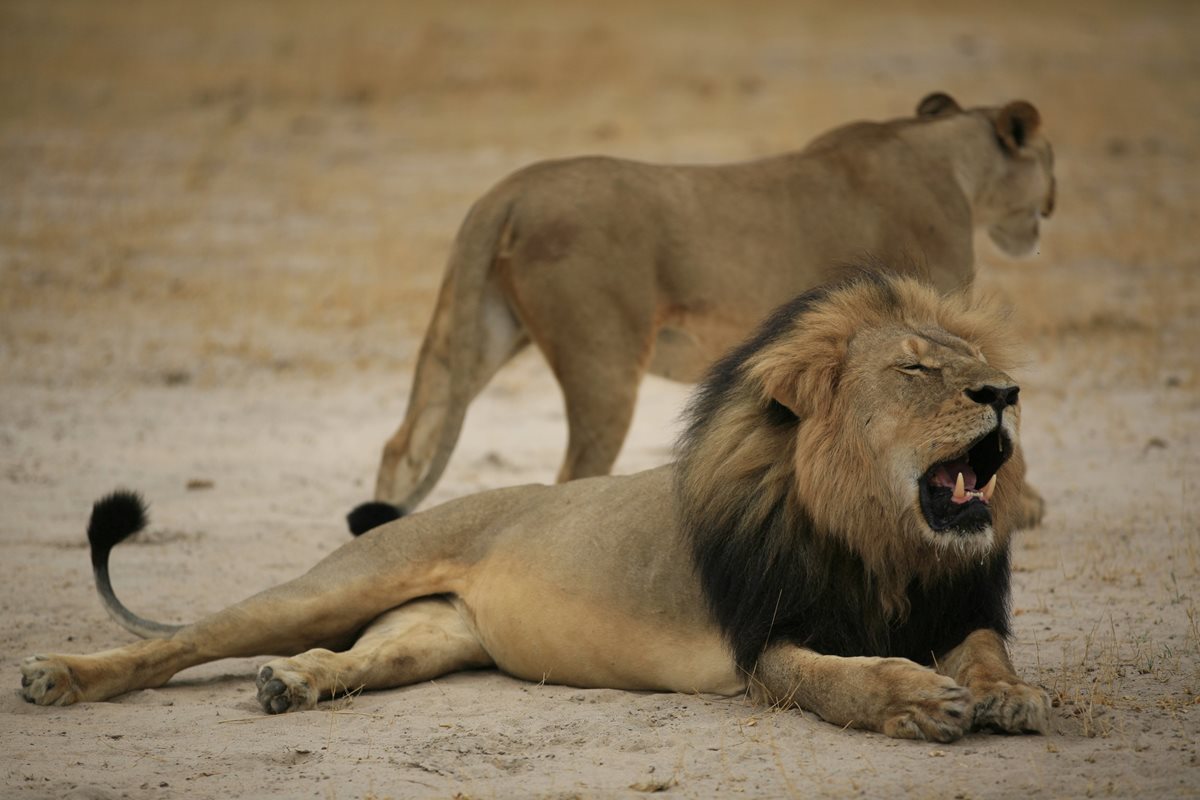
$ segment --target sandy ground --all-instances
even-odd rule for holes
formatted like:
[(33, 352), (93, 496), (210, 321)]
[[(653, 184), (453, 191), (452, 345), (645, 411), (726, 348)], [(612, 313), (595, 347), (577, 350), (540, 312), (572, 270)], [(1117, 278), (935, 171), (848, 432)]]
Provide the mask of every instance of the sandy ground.
[[(0, 653), (9, 688), (0, 694), (0, 795), (7, 797), (606, 797), (660, 790), (676, 796), (1196, 797), (1200, 791), (1200, 227), (1200, 6), (1187, 3), (911, 3), (868, 13), (852, 3), (370, 3), (167, 3), (11, 2), (0, 3)], [(253, 660), (226, 661), (185, 672), (164, 688), (66, 709), (32, 708), (18, 698), (17, 664), (26, 653), (99, 650), (131, 639), (107, 619), (92, 589), (83, 532), (91, 500), (118, 485), (140, 488), (153, 502), (151, 529), (114, 556), (114, 583), (135, 610), (181, 622), (296, 574), (347, 539), (340, 516), (369, 494), (379, 447), (401, 417), (412, 364), (452, 234), (471, 200), (504, 174), (534, 159), (589, 152), (688, 162), (740, 159), (790, 149), (840, 121), (903, 115), (934, 88), (976, 104), (1025, 97), (1040, 106), (1057, 150), (1061, 204), (1036, 257), (1015, 263), (980, 241), (981, 282), (1012, 302), (1030, 349), (1021, 378), (1030, 476), (1050, 503), (1046, 523), (1016, 541), (1014, 660), (1056, 700), (1051, 733), (1032, 737), (971, 736), (951, 746), (900, 742), (730, 700), (530, 685), (488, 671), (326, 704), (314, 712), (266, 718), (253, 700)], [(566, 434), (556, 386), (535, 354), (508, 367), (474, 407), (454, 461), (432, 500), (554, 476)], [(686, 387), (648, 380), (619, 471), (665, 462)]]

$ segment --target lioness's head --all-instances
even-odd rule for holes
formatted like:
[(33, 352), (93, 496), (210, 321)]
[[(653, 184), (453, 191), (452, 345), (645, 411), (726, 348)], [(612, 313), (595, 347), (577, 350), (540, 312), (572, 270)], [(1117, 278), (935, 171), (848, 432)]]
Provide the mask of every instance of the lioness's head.
[[(1007, 255), (1020, 256), (1028, 253), (1037, 245), (1041, 218), (1051, 216), (1056, 200), (1056, 186), (1053, 172), (1054, 160), (1051, 144), (1041, 131), (1041, 115), (1030, 102), (1018, 100), (999, 107), (983, 107), (964, 110), (948, 94), (936, 93), (924, 98), (917, 106), (917, 117), (929, 120), (955, 119), (961, 123), (975, 126), (989, 133), (980, 139), (985, 145), (974, 155), (978, 184), (973, 189), (975, 210), (993, 242)], [(952, 139), (957, 144), (963, 139)]]
[[(742, 510), (762, 519), (781, 512), (847, 542), (868, 563), (882, 565), (902, 552), (907, 560), (926, 550), (935, 558), (978, 557), (1007, 543), (1023, 469), (1018, 442), (1019, 388), (1003, 368), (1008, 358), (1005, 318), (992, 305), (961, 295), (943, 297), (917, 281), (871, 274), (841, 286), (812, 292), (781, 308), (752, 339), (718, 365), (693, 406), (692, 425), (685, 438), (680, 465), (685, 504), (693, 502), (717, 516), (736, 502), (735, 494), (748, 495)], [(702, 479), (708, 471), (715, 476), (707, 486)]]

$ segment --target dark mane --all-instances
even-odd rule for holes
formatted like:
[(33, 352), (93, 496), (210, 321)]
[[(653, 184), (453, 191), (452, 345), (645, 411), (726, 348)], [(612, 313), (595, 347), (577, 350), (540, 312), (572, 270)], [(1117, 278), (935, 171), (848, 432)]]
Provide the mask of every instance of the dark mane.
[[(748, 358), (782, 337), (790, 330), (795, 320), (827, 295), (827, 288), (821, 287), (801, 294), (777, 308), (765, 319), (751, 336), (726, 354), (710, 367), (704, 379), (693, 392), (683, 415), (687, 423), (684, 433), (676, 445), (676, 453), (682, 458), (691, 443), (701, 436), (717, 410), (727, 403), (733, 390), (741, 381), (742, 369)], [(785, 423), (797, 421), (791, 412), (777, 404), (769, 410), (776, 421)]]
[(1009, 557), (1007, 542), (982, 561), (934, 581), (907, 580), (899, 586), (904, 598), (898, 610), (881, 599), (880, 580), (838, 534), (817, 529), (794, 489), (796, 433), (803, 420), (747, 382), (747, 363), (763, 350), (803, 331), (805, 317), (842, 289), (867, 284), (877, 303), (900, 303), (891, 280), (871, 273), (836, 286), (810, 291), (779, 307), (750, 338), (713, 366), (686, 409), (686, 428), (677, 446), (676, 486), (683, 532), (689, 543), (704, 595), (732, 650), (737, 664), (749, 673), (768, 644), (786, 642), (839, 656), (900, 656), (928, 665), (978, 628), (991, 628), (1004, 636), (1008, 635)]

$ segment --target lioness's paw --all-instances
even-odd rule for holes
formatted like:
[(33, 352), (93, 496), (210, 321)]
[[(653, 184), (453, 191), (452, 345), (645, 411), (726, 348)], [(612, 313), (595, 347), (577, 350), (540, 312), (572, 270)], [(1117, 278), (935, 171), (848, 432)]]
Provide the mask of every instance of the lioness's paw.
[(1023, 530), (1035, 528), (1041, 524), (1045, 513), (1045, 502), (1040, 493), (1027, 483), (1023, 483), (1016, 504), (1015, 525), (1018, 530)]
[(877, 666), (877, 674), (887, 699), (881, 714), (880, 731), (893, 738), (922, 739), (940, 742), (949, 742), (961, 738), (969, 728), (971, 700), (970, 692), (949, 678), (905, 659), (884, 659)]
[(310, 709), (316, 706), (319, 694), (312, 685), (308, 676), (294, 669), (286, 659), (280, 659), (266, 664), (259, 670), (256, 680), (258, 700), (267, 713), (276, 714), (294, 710)]
[(26, 701), (40, 705), (68, 705), (76, 702), (79, 697), (78, 688), (73, 681), (69, 667), (60, 660), (53, 656), (34, 655), (26, 658), (20, 668), (22, 673), (21, 686), (21, 694)]
[(1048, 726), (1050, 702), (1045, 692), (1034, 686), (1020, 681), (1014, 682), (997, 681), (971, 686), (974, 705), (974, 727), (991, 729), (1009, 733), (1044, 732)]

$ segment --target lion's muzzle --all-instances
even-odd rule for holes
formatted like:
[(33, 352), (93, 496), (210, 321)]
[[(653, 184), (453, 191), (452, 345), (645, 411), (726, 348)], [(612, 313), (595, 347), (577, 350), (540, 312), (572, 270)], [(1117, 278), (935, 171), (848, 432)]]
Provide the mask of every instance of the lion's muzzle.
[(991, 503), (999, 470), (1012, 455), (1013, 445), (1000, 425), (998, 417), (996, 427), (978, 440), (959, 456), (932, 465), (921, 478), (919, 489), (921, 507), (926, 521), (934, 531), (968, 535), (980, 532), (992, 523)]

